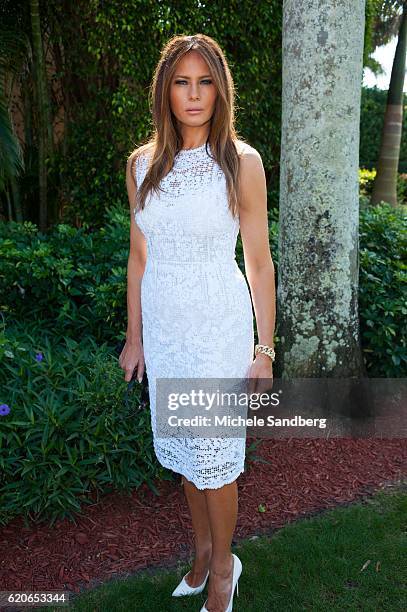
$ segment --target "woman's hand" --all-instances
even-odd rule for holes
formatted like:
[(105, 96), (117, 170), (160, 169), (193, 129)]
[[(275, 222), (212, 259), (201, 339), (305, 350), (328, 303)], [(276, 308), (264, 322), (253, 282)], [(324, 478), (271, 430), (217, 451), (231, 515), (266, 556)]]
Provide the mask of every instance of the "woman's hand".
[(128, 339), (119, 357), (119, 362), (120, 366), (125, 372), (125, 381), (129, 383), (137, 367), (136, 375), (138, 382), (141, 382), (144, 372), (145, 366), (143, 345), (141, 341), (131, 342)]
[(249, 382), (248, 380), (249, 393), (261, 393), (265, 391), (271, 390), (273, 383), (273, 362), (269, 356), (261, 353), (258, 353), (255, 358), (250, 367), (248, 375)]

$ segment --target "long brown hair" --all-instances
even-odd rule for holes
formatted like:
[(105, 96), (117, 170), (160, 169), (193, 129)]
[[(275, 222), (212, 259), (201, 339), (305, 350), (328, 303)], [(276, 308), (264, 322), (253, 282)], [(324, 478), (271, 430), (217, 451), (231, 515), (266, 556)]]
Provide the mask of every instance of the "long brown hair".
[(137, 148), (130, 154), (131, 164), (141, 155), (147, 152), (152, 154), (144, 180), (138, 187), (136, 195), (136, 210), (143, 210), (148, 193), (152, 190), (158, 192), (161, 179), (172, 169), (175, 156), (183, 146), (182, 137), (170, 107), (170, 84), (178, 61), (191, 49), (198, 51), (207, 63), (217, 91), (215, 106), (210, 123), (210, 131), (208, 137), (214, 160), (219, 164), (225, 175), (228, 195), (229, 208), (234, 218), (238, 213), (238, 183), (240, 154), (236, 148), (236, 141), (241, 138), (237, 133), (235, 127), (235, 88), (231, 73), (223, 51), (215, 40), (205, 34), (197, 34), (192, 36), (180, 35), (173, 36), (163, 47), (153, 78), (149, 93), (149, 101), (154, 129), (153, 134), (146, 143)]

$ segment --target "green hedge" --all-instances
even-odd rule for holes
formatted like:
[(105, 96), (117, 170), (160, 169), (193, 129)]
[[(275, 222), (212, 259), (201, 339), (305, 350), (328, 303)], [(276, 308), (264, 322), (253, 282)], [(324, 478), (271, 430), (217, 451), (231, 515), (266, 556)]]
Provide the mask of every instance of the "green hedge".
[(18, 326), (0, 335), (0, 370), (2, 416), (0, 418), (0, 523), (5, 524), (14, 516), (21, 515), (26, 519), (49, 518), (53, 523), (56, 518), (72, 517), (82, 503), (91, 503), (90, 492), (97, 491), (105, 493), (115, 489), (125, 491), (146, 483), (155, 491), (153, 481), (156, 477), (171, 478), (170, 472), (161, 467), (155, 458), (150, 431), (150, 414), (148, 410), (134, 416), (130, 411), (137, 404), (138, 392), (136, 388), (129, 412), (122, 403), (126, 385), (115, 355), (104, 345), (98, 347), (91, 337), (80, 339), (49, 337), (36, 325), (23, 328)]
[[(129, 228), (129, 214), (121, 208), (114, 207), (107, 212), (104, 227), (98, 231), (91, 231), (86, 225), (79, 230), (65, 225), (56, 226), (48, 235), (41, 235), (32, 223), (16, 224), (0, 224), (0, 309), (8, 321), (41, 321), (42, 328), (52, 334), (76, 339), (91, 336), (99, 344), (105, 342), (112, 344), (123, 334), (126, 326), (126, 282)], [(406, 257), (405, 246), (406, 218), (404, 206), (394, 210), (386, 204), (373, 208), (364, 204), (366, 196), (361, 195), (360, 228), (360, 318), (362, 329), (371, 326), (371, 309), (384, 297), (386, 301), (385, 316), (391, 318), (391, 332), (400, 341), (384, 348), (379, 336), (364, 333), (364, 349), (367, 369), (379, 376), (403, 376), (406, 371), (405, 328), (401, 308), (405, 295), (405, 275)], [(269, 213), (271, 249), (278, 276), (277, 242), (278, 238), (277, 212), (273, 208)], [(244, 272), (242, 244), (239, 236), (236, 252), (239, 265)], [(381, 293), (371, 292), (371, 279), (377, 276), (381, 279)]]
[(91, 336), (99, 342), (116, 338), (119, 332), (123, 331), (126, 303), (126, 271), (128, 252), (129, 220), (122, 207), (107, 211), (104, 227), (94, 232), (85, 224), (79, 230), (64, 224), (57, 225), (46, 235), (40, 233), (32, 222), (0, 224), (0, 257), (2, 262), (0, 269), (0, 308), (11, 320), (42, 320), (44, 325), (75, 338)]
[(360, 323), (363, 350), (368, 374), (372, 377), (405, 377), (407, 373), (407, 328), (406, 324), (407, 306), (407, 213), (406, 207), (393, 208), (386, 203), (376, 207), (362, 206), (360, 230), (360, 260), (359, 301)]

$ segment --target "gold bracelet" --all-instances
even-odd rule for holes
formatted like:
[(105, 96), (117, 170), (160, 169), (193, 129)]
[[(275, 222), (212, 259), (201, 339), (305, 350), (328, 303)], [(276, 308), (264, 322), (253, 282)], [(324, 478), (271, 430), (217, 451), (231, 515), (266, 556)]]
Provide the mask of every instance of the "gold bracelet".
[(257, 344), (255, 347), (255, 357), (258, 353), (262, 353), (265, 354), (271, 358), (269, 359), (271, 359), (273, 363), (275, 359), (275, 352), (273, 347), (268, 347), (270, 346), (266, 345)]

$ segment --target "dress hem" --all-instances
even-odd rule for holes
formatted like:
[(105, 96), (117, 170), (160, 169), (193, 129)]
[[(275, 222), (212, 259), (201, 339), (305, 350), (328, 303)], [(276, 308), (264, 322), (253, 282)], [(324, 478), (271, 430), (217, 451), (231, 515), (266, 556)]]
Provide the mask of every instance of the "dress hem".
[(195, 485), (197, 489), (201, 490), (208, 489), (219, 489), (225, 485), (230, 484), (237, 479), (239, 475), (245, 471), (244, 465), (239, 467), (237, 471), (234, 472), (233, 476), (228, 478), (224, 480), (218, 484), (209, 485), (205, 484), (199, 484), (194, 481), (193, 477), (180, 469), (177, 469), (170, 464), (170, 463), (163, 460), (156, 454), (157, 458), (160, 464), (164, 467), (173, 471), (178, 474), (182, 475)]

